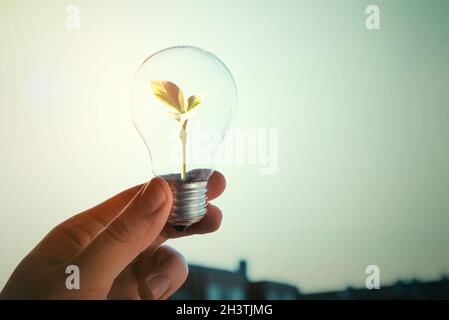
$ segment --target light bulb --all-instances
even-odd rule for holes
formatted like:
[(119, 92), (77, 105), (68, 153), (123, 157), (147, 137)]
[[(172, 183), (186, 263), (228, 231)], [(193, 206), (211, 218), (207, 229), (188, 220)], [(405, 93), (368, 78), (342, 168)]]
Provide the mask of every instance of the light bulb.
[(173, 204), (168, 221), (176, 230), (181, 231), (201, 220), (207, 211), (207, 182), (212, 173), (219, 147), (231, 123), (237, 103), (237, 91), (233, 77), (225, 65), (215, 55), (202, 49), (189, 46), (177, 46), (158, 51), (145, 60), (134, 76), (131, 91), (131, 109), (134, 125), (145, 143), (151, 159), (153, 175), (166, 179), (173, 193)]

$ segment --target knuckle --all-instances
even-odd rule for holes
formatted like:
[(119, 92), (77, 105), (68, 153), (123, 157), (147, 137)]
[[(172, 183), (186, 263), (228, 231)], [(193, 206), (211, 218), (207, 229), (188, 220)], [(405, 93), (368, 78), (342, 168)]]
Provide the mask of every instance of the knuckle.
[(61, 225), (56, 229), (58, 233), (75, 244), (78, 248), (84, 248), (92, 239), (92, 235), (87, 232), (87, 231), (80, 227), (74, 226)]
[(134, 240), (134, 236), (132, 230), (132, 229), (126, 221), (122, 219), (117, 219), (106, 228), (105, 231), (106, 235), (113, 240), (119, 243), (123, 244), (127, 244), (133, 241)]

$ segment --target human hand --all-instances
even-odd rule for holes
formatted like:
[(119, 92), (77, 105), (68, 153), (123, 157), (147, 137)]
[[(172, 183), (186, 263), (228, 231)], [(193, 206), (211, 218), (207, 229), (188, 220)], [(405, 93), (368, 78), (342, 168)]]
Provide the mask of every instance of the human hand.
[[(221, 210), (209, 203), (206, 216), (199, 222), (193, 225), (183, 232), (178, 232), (166, 223), (172, 204), (172, 194), (167, 182), (160, 178), (156, 178), (147, 183), (133, 187), (86, 211), (74, 216), (56, 227), (23, 259), (11, 276), (0, 295), (4, 299), (166, 299), (181, 286), (187, 277), (188, 271), (187, 265), (182, 255), (172, 248), (162, 244), (168, 239), (189, 235), (213, 232), (219, 228), (222, 217)], [(215, 172), (208, 181), (208, 199), (211, 200), (219, 196), (225, 189), (225, 180), (222, 174)], [(69, 264), (77, 266), (80, 271), (80, 289), (70, 291), (66, 286), (66, 268)]]

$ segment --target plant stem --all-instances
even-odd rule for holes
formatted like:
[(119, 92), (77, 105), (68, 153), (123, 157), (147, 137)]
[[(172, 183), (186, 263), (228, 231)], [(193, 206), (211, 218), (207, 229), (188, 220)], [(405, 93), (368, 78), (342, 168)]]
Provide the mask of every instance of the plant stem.
[(182, 158), (181, 171), (181, 180), (184, 181), (186, 180), (186, 147), (187, 137), (187, 133), (186, 129), (188, 120), (184, 120), (181, 125), (180, 133), (181, 145)]

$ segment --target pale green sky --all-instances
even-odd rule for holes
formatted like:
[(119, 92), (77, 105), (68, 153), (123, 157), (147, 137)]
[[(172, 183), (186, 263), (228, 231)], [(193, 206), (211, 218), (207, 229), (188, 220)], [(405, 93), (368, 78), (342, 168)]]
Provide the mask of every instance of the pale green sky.
[[(386, 284), (399, 278), (434, 278), (449, 270), (449, 125), (449, 34), (449, 1), (378, 0), (238, 1), (119, 1), (1, 0), (0, 5), (0, 251), (0, 288), (17, 263), (53, 226), (72, 215), (99, 202), (123, 189), (148, 179), (151, 171), (145, 148), (132, 126), (128, 105), (130, 79), (142, 60), (157, 50), (174, 45), (190, 44), (212, 51), (226, 63), (236, 79), (240, 102), (234, 127), (279, 129), (279, 172), (272, 176), (262, 176), (255, 165), (229, 165), (218, 167), (228, 178), (228, 190), (217, 202), (225, 214), (222, 229), (214, 234), (170, 241), (191, 262), (233, 269), (240, 257), (248, 258), (251, 279), (273, 279), (297, 284), (303, 292), (364, 285), (366, 265), (377, 264), (381, 271), (381, 282)], [(365, 7), (374, 2), (381, 11), (381, 31), (368, 31), (365, 27)], [(81, 30), (69, 32), (65, 27), (66, 7), (71, 3), (81, 8)]]

